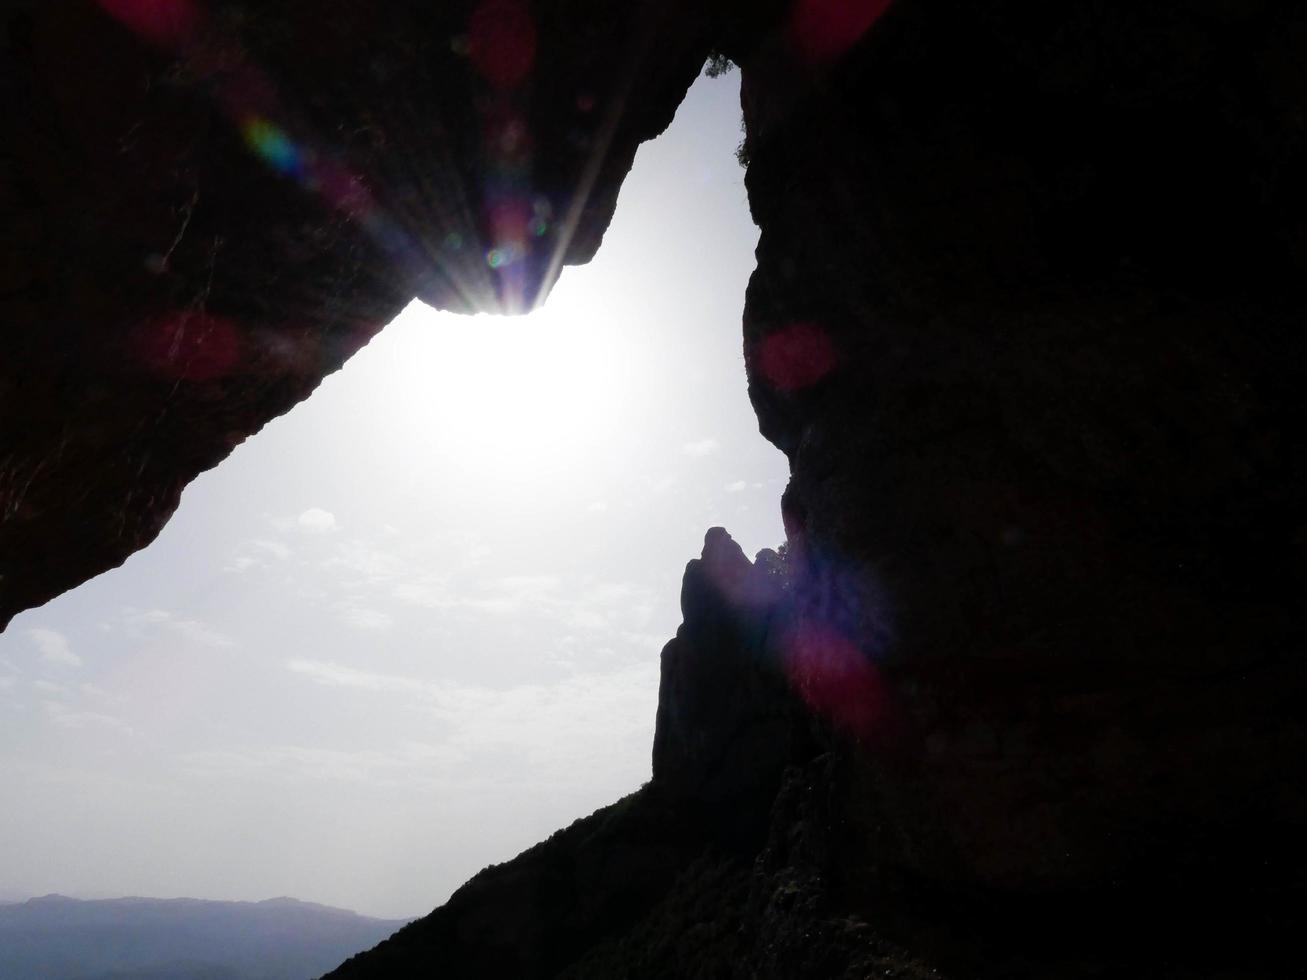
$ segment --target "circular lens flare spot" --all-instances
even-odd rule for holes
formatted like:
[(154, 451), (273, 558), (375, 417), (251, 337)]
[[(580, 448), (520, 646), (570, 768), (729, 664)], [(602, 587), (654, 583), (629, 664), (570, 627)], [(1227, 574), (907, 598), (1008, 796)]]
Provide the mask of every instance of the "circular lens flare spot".
[(833, 61), (842, 55), (858, 41), (888, 9), (892, 0), (797, 0), (792, 11), (790, 28), (792, 41), (800, 57), (811, 64)]
[(785, 667), (790, 684), (810, 709), (835, 725), (861, 738), (871, 737), (883, 726), (885, 718), (886, 700), (884, 688), (875, 667), (864, 653), (834, 629), (823, 625), (804, 625), (794, 632), (784, 645)]
[(521, 256), (521, 250), (514, 245), (510, 243), (488, 250), (486, 257), (486, 261), (490, 268), (497, 270), (504, 268), (516, 262)]
[(489, 226), (495, 240), (520, 242), (525, 240), (529, 222), (532, 216), (532, 210), (527, 202), (519, 198), (510, 198), (492, 203), (488, 209)]
[(763, 338), (759, 344), (756, 365), (761, 374), (772, 386), (785, 391), (799, 390), (812, 386), (829, 374), (836, 364), (836, 353), (833, 344), (825, 331), (817, 324), (810, 322), (795, 322)]
[(470, 18), (467, 35), (467, 55), (478, 72), (493, 86), (499, 89), (507, 89), (519, 85), (533, 69), (536, 52), (536, 30), (527, 4), (519, 0), (484, 0)]
[(297, 177), (301, 176), (303, 171), (303, 162), (299, 149), (287, 134), (274, 124), (265, 119), (256, 117), (248, 120), (242, 128), (247, 145), (273, 169), (286, 176)]
[(100, 6), (109, 14), (139, 36), (156, 45), (173, 48), (185, 45), (194, 37), (199, 25), (199, 14), (194, 4), (188, 0), (99, 0)]

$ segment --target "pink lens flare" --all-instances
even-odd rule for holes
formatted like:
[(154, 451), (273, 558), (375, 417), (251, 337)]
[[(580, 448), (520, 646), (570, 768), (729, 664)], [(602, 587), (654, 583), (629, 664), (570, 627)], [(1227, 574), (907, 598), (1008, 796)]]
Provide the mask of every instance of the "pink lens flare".
[(887, 721), (887, 700), (884, 686), (874, 665), (866, 654), (836, 630), (824, 624), (807, 624), (796, 629), (783, 644), (786, 674), (792, 687), (810, 709), (839, 728), (861, 739), (869, 739), (884, 729)]
[(757, 367), (764, 379), (781, 391), (794, 391), (810, 387), (828, 375), (836, 365), (836, 351), (827, 333), (816, 323), (799, 321), (788, 325), (762, 339), (757, 348)]
[(97, 0), (106, 12), (135, 33), (150, 42), (161, 47), (176, 48), (181, 47), (193, 40), (200, 22), (200, 15), (194, 3), (189, 0)]
[(793, 43), (800, 56), (809, 63), (822, 63), (834, 61), (845, 53), (868, 31), (890, 6), (892, 0), (797, 0), (791, 14), (790, 30)]
[(516, 87), (528, 76), (534, 67), (537, 40), (535, 27), (527, 4), (519, 0), (484, 0), (471, 17), (468, 27), (467, 54), (477, 71), (494, 87), (502, 90)]

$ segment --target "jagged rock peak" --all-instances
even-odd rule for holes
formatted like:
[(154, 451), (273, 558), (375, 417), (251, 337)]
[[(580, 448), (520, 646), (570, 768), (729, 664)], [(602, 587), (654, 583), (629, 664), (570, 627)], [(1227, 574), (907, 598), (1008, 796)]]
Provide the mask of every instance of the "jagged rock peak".
[(801, 739), (802, 715), (789, 691), (778, 653), (776, 624), (784, 614), (786, 590), (767, 551), (753, 563), (724, 529), (716, 527), (707, 532), (701, 557), (688, 563), (683, 580), (681, 602), (684, 622), (662, 653), (658, 714), (653, 753), (654, 782), (671, 795), (703, 809), (707, 820), (719, 826), (723, 834), (752, 841), (761, 831), (785, 765), (792, 761)]

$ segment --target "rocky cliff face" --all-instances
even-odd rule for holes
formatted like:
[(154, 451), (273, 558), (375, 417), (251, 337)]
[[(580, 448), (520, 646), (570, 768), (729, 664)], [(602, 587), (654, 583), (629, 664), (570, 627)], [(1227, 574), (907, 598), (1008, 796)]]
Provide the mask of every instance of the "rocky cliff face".
[(9, 0), (3, 85), (14, 126), (2, 159), (4, 356), (0, 361), (0, 619), (73, 585), (149, 542), (189, 478), (307, 393), (415, 293), (448, 308), (519, 308), (596, 247), (635, 145), (663, 128), (706, 53), (718, 49), (742, 66), (750, 202), (762, 235), (744, 318), (744, 352), (760, 428), (791, 458), (786, 555), (750, 564), (718, 533), (686, 575), (685, 628), (666, 650), (653, 784), (469, 885), (446, 906), (340, 975), (401, 976), (434, 962), (469, 975), (850, 975), (935, 968), (965, 976), (1269, 976), (1284, 972), (1281, 946), (1303, 894), (1304, 602), (1307, 568), (1303, 313), (1307, 311), (1307, 10), (1288, 0), (1050, 3), (871, 0), (686, 4), (496, 1), (437, 4), (70, 3), (54, 7)]
[[(1212, 873), (1210, 853), (1201, 876), (1157, 858), (1104, 885), (1088, 875), (1073, 887), (977, 883), (974, 868), (937, 849), (936, 828), (968, 826), (972, 814), (912, 810), (911, 792), (935, 791), (936, 775), (912, 751), (914, 734), (895, 716), (906, 695), (893, 674), (873, 669), (847, 645), (837, 643), (793, 560), (765, 551), (752, 564), (722, 529), (712, 529), (700, 558), (688, 564), (682, 587), (683, 625), (664, 649), (652, 781), (630, 796), (570, 826), (509, 862), (483, 870), (435, 912), (327, 975), (334, 980), (425, 976), (436, 970), (441, 977), (696, 978), (1032, 977), (1065, 978), (1160, 976), (1179, 979), (1277, 976), (1291, 960), (1296, 924), (1292, 890), (1267, 888), (1268, 880), (1296, 867), (1289, 851), (1273, 875)], [(988, 773), (998, 767), (971, 742), (955, 749)], [(982, 793), (969, 803), (975, 811), (1000, 805)], [(1066, 814), (1050, 796), (1050, 821)]]
[(694, 4), (569, 2), (534, 6), (522, 0), (281, 3), (121, 0), (46, 3), (8, 0), (1, 4), (0, 98), (9, 121), (0, 159), (0, 315), (6, 327), (0, 350), (0, 624), (125, 559), (155, 538), (188, 482), (254, 431), (304, 398), (416, 295), (444, 310), (525, 310), (545, 292), (564, 264), (587, 260), (597, 247), (638, 144), (664, 129), (708, 52), (707, 23)]
[[(742, 53), (750, 200), (763, 234), (744, 319), (751, 394), (764, 432), (790, 454), (793, 476), (785, 501), (791, 547), (807, 589), (846, 609), (816, 617), (836, 642), (851, 643), (875, 662), (896, 734), (856, 769), (867, 820), (854, 830), (871, 866), (970, 888), (998, 888), (1034, 895), (1103, 886), (1123, 895), (1164, 878), (1275, 891), (1300, 869), (1296, 827), (1307, 817), (1301, 785), (1278, 768), (1287, 745), (1300, 745), (1306, 473), (1296, 434), (1307, 420), (1296, 386), (1307, 365), (1295, 325), (1302, 314), (1307, 213), (1303, 206), (1306, 11), (1294, 4), (1104, 3), (1054, 11), (1018, 0), (980, 5), (922, 1), (894, 4), (841, 55), (804, 49), (799, 5), (779, 33)], [(1273, 840), (1271, 867), (1256, 857)]]
[(653, 780), (631, 796), (574, 824), (513, 860), (479, 873), (439, 909), (328, 975), (335, 980), (413, 976), (602, 978), (847, 976), (890, 975), (911, 978), (933, 975), (921, 962), (830, 904), (823, 881), (836, 864), (826, 847), (832, 816), (824, 800), (831, 757), (823, 730), (788, 683), (784, 652), (793, 594), (784, 563), (769, 551), (752, 564), (726, 532), (709, 530), (701, 558), (688, 563), (682, 589), (683, 626), (663, 650), (659, 714), (653, 754)]
[(1304, 458), (1296, 434), (1307, 420), (1296, 390), (1307, 364), (1294, 323), (1302, 316), (1306, 222), (1302, 191), (1305, 13), (1297, 4), (1111, 3), (1052, 8), (1014, 3), (897, 2), (842, 55), (816, 55), (796, 43), (800, 4), (778, 34), (742, 51), (750, 200), (762, 234), (744, 319), (751, 394), (764, 432), (790, 454), (793, 477), (784, 502), (797, 579), (831, 611), (816, 611), (829, 642), (853, 644), (875, 665), (887, 736), (841, 744), (840, 895), (867, 908), (922, 882), (1028, 922), (1032, 907), (1050, 915), (1065, 949), (1077, 946), (1065, 926), (1085, 918), (1156, 948), (1206, 922), (1210, 941), (1286, 927), (1280, 910), (1302, 886), (1304, 789), (1284, 768), (1303, 745)]

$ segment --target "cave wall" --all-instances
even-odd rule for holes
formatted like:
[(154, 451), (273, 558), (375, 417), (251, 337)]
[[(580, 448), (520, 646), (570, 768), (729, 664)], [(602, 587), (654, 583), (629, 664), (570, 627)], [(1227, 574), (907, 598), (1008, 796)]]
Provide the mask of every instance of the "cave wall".
[[(662, 130), (709, 50), (741, 66), (749, 201), (761, 234), (742, 327), (749, 391), (763, 433), (790, 456), (785, 552), (750, 565), (717, 535), (687, 576), (686, 629), (665, 651), (653, 784), (634, 809), (571, 832), (548, 853), (543, 920), (517, 906), (533, 947), (500, 933), (495, 963), (575, 964), (675, 952), (654, 926), (728, 895), (739, 913), (708, 946), (746, 975), (796, 975), (807, 935), (863, 937), (831, 945), (825, 976), (880, 957), (868, 921), (969, 975), (1111, 976), (1116, 956), (1094, 934), (1147, 942), (1155, 975), (1271, 975), (1303, 889), (1304, 615), (1304, 274), (1307, 261), (1307, 7), (1289, 0), (1098, 0), (1076, 4), (902, 0), (613, 4), (588, 2), (173, 4), (110, 0), (49, 5), (7, 2), (3, 96), (14, 120), (3, 146), (0, 383), (0, 622), (115, 564), (154, 537), (187, 481), (311, 390), (415, 294), (447, 309), (521, 309), (597, 246), (637, 144)], [(414, 935), (418, 959), (444, 956), (448, 922), (489, 922), (539, 856), (479, 883)], [(626, 866), (647, 877), (606, 919), (592, 902)], [(1047, 946), (1034, 973), (1001, 974), (1039, 939)], [(544, 942), (554, 916), (570, 922), (570, 939)], [(349, 975), (388, 975), (383, 955)]]
[[(804, 49), (797, 14), (742, 56), (750, 203), (762, 233), (744, 318), (750, 392), (764, 432), (790, 455), (793, 477), (784, 501), (789, 539), (813, 606), (802, 629), (825, 638), (795, 656), (835, 658), (845, 642), (871, 658), (884, 699), (881, 732), (857, 732), (859, 820), (845, 854), (863, 853), (867, 883), (877, 867), (957, 884), (1038, 893), (1159, 879), (1284, 889), (1300, 871), (1303, 788), (1284, 768), (1305, 743), (1302, 721), (1305, 558), (1304, 313), (1307, 11), (1301, 4), (1172, 2), (1041, 5), (1014, 0), (980, 5), (918, 0), (894, 4), (846, 51)], [(1258, 856), (1268, 846), (1283, 862), (1272, 872)]]

